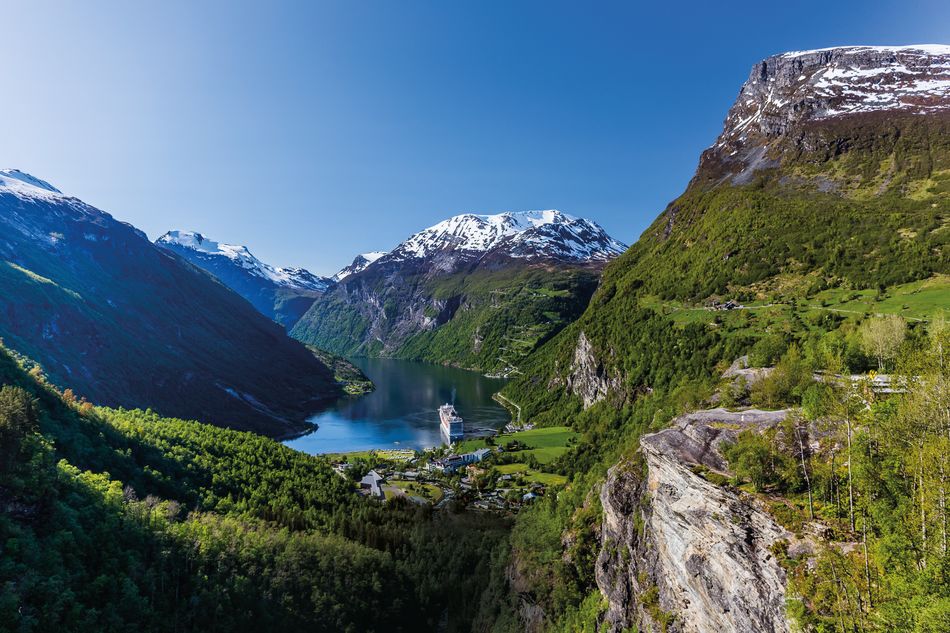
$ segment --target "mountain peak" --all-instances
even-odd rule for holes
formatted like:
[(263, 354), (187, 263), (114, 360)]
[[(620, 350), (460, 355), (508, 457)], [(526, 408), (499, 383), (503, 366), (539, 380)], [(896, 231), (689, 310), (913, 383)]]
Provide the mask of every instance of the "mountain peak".
[(886, 46), (876, 45), (849, 45), (799, 51), (791, 51), (777, 55), (778, 57), (791, 58), (836, 51), (849, 52), (861, 51), (866, 52), (899, 53), (937, 55), (950, 55), (950, 45), (940, 44), (913, 44), (911, 45)]
[(492, 215), (464, 214), (454, 216), (415, 234), (402, 243), (387, 256), (383, 261), (400, 261), (410, 259), (422, 259), (438, 253), (453, 253), (462, 258), (476, 258), (491, 252), (522, 259), (546, 258), (562, 261), (585, 262), (604, 261), (622, 253), (627, 246), (611, 238), (597, 223), (569, 215), (557, 210), (534, 210), (501, 213)]
[(722, 133), (715, 144), (704, 152), (699, 169), (716, 180), (723, 174), (732, 174), (735, 182), (743, 183), (758, 169), (775, 165), (776, 155), (770, 148), (778, 139), (787, 138), (800, 145), (804, 129), (820, 124), (829, 125), (850, 118), (879, 118), (886, 115), (914, 116), (950, 113), (950, 46), (934, 44), (899, 46), (847, 46), (781, 53), (767, 58), (754, 66), (725, 119)]
[(332, 276), (332, 279), (337, 282), (341, 281), (346, 278), (363, 270), (370, 265), (387, 254), (385, 251), (372, 251), (370, 252), (358, 254), (351, 263)]
[(8, 190), (18, 195), (33, 197), (62, 197), (63, 195), (61, 191), (47, 182), (17, 169), (0, 169), (0, 190)]
[(220, 243), (209, 239), (200, 233), (192, 231), (176, 230), (170, 230), (155, 241), (160, 245), (173, 245), (194, 250), (203, 253), (214, 255), (222, 255), (235, 260), (248, 260), (258, 261), (245, 246)]

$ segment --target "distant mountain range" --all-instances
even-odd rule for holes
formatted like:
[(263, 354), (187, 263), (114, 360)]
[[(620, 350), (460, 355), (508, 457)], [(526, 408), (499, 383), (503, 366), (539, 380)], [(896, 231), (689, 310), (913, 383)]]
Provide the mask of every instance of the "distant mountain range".
[[(342, 393), (330, 370), (309, 351), (214, 278), (168, 250), (154, 246), (142, 232), (28, 174), (15, 170), (0, 170), (0, 331), (6, 345), (40, 363), (51, 380), (99, 404), (130, 407), (151, 407), (167, 415), (198, 419), (278, 436), (305, 429), (304, 418), (320, 402)], [(320, 282), (307, 275), (261, 267), (260, 272), (274, 275), (274, 282), (316, 288)], [(233, 253), (251, 267), (255, 262)]]
[(511, 372), (525, 355), (578, 315), (594, 290), (602, 266), (627, 248), (592, 221), (550, 210), (502, 213), (495, 215), (458, 215), (412, 235), (388, 253), (358, 257), (353, 266), (342, 275), (338, 284), (316, 300), (290, 332), (298, 339), (344, 354), (396, 356), (429, 360), (500, 373)]
[[(156, 240), (158, 246), (171, 250), (214, 275), (266, 315), (287, 327), (293, 336), (306, 343), (346, 355), (384, 355), (423, 359), (504, 373), (513, 369), (520, 358), (579, 314), (596, 285), (601, 267), (627, 248), (594, 222), (553, 210), (478, 215), (460, 214), (414, 234), (390, 251), (362, 253), (332, 277), (318, 277), (301, 268), (279, 268), (258, 260), (246, 246), (219, 243), (196, 232), (173, 230)], [(518, 339), (516, 344), (505, 344), (508, 336)], [(519, 329), (516, 335), (504, 330), (510, 326)]]
[(623, 252), (627, 246), (610, 237), (600, 226), (589, 220), (574, 217), (555, 210), (510, 212), (493, 215), (464, 214), (455, 216), (417, 233), (400, 244), (382, 259), (382, 263), (449, 258), (458, 263), (480, 262), (493, 259), (524, 259), (530, 262), (587, 263), (605, 262)]

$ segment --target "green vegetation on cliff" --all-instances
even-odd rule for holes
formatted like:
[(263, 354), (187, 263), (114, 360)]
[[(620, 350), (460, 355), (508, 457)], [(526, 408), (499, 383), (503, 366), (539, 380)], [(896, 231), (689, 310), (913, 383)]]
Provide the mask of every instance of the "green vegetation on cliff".
[[(864, 341), (863, 325), (876, 314), (903, 314), (911, 329), (911, 341), (922, 341), (927, 323), (949, 307), (945, 277), (950, 271), (950, 184), (950, 117), (889, 116), (823, 124), (809, 131), (808, 149), (785, 148), (772, 165), (755, 172), (746, 184), (734, 184), (713, 164), (705, 165), (684, 194), (672, 203), (629, 251), (608, 266), (585, 314), (532, 354), (502, 393), (521, 407), (524, 420), (545, 425), (569, 425), (581, 435), (575, 448), (555, 462), (571, 482), (557, 500), (549, 499), (517, 517), (512, 538), (510, 609), (555, 630), (585, 614), (596, 619), (594, 572), (598, 535), (596, 486), (619, 456), (636, 452), (641, 434), (661, 428), (675, 415), (704, 405), (717, 389), (722, 371), (743, 354), (770, 365), (797, 348), (805, 361), (786, 360), (788, 366), (827, 369), (834, 360), (846, 371), (876, 370), (878, 363)], [(862, 604), (860, 626), (853, 610), (843, 626), (835, 619), (841, 612), (825, 603), (805, 616), (828, 630), (880, 630), (885, 612)], [(771, 407), (785, 401), (801, 404), (803, 393), (790, 368), (753, 391), (754, 403)], [(922, 576), (884, 573), (878, 582), (902, 583), (906, 589), (885, 594), (897, 610), (913, 609), (911, 597)], [(913, 461), (895, 452), (889, 454), (906, 487), (886, 508), (903, 508), (914, 499)], [(919, 566), (905, 532), (901, 566)], [(933, 601), (950, 584), (936, 579), (927, 592)], [(715, 309), (730, 299), (742, 305), (735, 310)], [(880, 525), (881, 540), (890, 540), (890, 529)], [(832, 582), (823, 575), (808, 582)], [(831, 598), (844, 601), (844, 589)]]

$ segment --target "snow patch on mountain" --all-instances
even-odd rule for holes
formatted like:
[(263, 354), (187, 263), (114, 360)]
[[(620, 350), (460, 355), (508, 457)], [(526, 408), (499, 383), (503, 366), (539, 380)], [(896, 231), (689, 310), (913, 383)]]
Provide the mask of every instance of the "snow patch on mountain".
[(10, 192), (20, 197), (35, 198), (60, 198), (65, 197), (62, 192), (47, 182), (17, 169), (1, 169), (0, 174), (0, 191)]
[(302, 268), (291, 267), (285, 268), (275, 267), (256, 258), (245, 246), (223, 243), (208, 239), (200, 233), (189, 231), (174, 230), (166, 233), (155, 242), (162, 247), (175, 247), (189, 249), (208, 256), (227, 258), (235, 265), (253, 275), (270, 281), (278, 286), (303, 290), (324, 291), (333, 283), (329, 279), (315, 275)]
[(580, 262), (605, 261), (618, 255), (626, 249), (626, 245), (612, 238), (597, 224), (588, 220), (571, 216), (556, 210), (509, 212), (492, 215), (463, 214), (455, 216), (417, 233), (398, 246), (382, 261), (397, 261), (426, 258), (440, 252), (451, 252), (475, 256), (490, 252), (500, 252), (514, 258), (549, 258)]
[(354, 274), (360, 272), (373, 263), (387, 254), (387, 251), (370, 251), (372, 252), (362, 253), (356, 256), (350, 264), (339, 271), (331, 277), (332, 280), (338, 282)]
[(812, 54), (838, 50), (886, 52), (892, 53), (905, 52), (920, 52), (931, 55), (950, 55), (950, 45), (938, 44), (919, 44), (915, 45), (885, 46), (854, 45), (831, 47), (799, 51), (790, 51), (779, 55), (784, 58), (790, 58), (799, 57)]

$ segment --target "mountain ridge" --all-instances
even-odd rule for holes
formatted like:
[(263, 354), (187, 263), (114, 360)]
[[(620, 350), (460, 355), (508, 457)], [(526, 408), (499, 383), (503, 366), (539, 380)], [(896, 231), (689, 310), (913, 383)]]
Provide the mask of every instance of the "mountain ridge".
[(289, 267), (276, 267), (260, 260), (245, 246), (214, 241), (199, 233), (190, 231), (171, 230), (154, 241), (161, 248), (174, 252), (200, 268), (208, 271), (230, 288), (249, 301), (258, 311), (289, 328), (306, 312), (316, 297), (330, 289), (335, 283), (333, 279), (315, 275), (303, 268)]
[(882, 127), (889, 116), (928, 115), (945, 116), (950, 110), (950, 45), (911, 45), (896, 47), (849, 46), (776, 54), (755, 64), (725, 118), (722, 131), (715, 143), (703, 152), (694, 182), (708, 178), (713, 183), (724, 177), (732, 177), (737, 185), (751, 182), (755, 172), (775, 165), (781, 157), (820, 150), (835, 151), (834, 140), (845, 132), (834, 129), (859, 116), (870, 126)]
[(465, 258), (502, 254), (514, 258), (585, 262), (606, 261), (622, 252), (627, 246), (607, 235), (595, 222), (569, 215), (557, 210), (506, 212), (491, 215), (465, 214), (456, 215), (412, 235), (383, 257), (381, 261), (402, 261), (410, 259), (425, 259), (444, 251), (451, 251)]
[(330, 279), (315, 275), (304, 268), (294, 267), (276, 267), (262, 261), (252, 254), (247, 246), (224, 243), (211, 240), (198, 232), (177, 230), (171, 230), (156, 239), (156, 243), (165, 248), (190, 249), (204, 255), (226, 257), (252, 274), (268, 280), (279, 286), (302, 290), (325, 291), (330, 284)]
[(385, 251), (372, 251), (364, 253), (358, 254), (351, 263), (340, 270), (331, 277), (332, 281), (339, 282), (351, 275), (361, 271), (374, 262), (388, 253)]
[(144, 233), (26, 173), (8, 169), (0, 174), (0, 310), (4, 314), (0, 334), (9, 346), (40, 363), (55, 384), (68, 386), (96, 403), (114, 406), (150, 406), (161, 412), (274, 435), (297, 433), (309, 428), (304, 419), (319, 403), (342, 393), (329, 368), (243, 300), (205, 272), (151, 243)]

